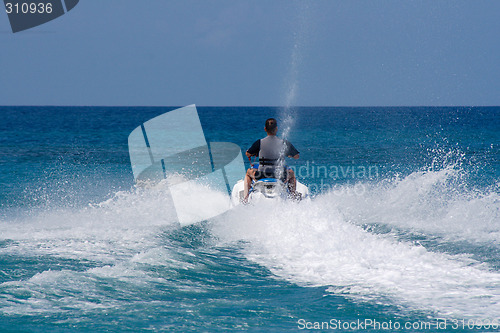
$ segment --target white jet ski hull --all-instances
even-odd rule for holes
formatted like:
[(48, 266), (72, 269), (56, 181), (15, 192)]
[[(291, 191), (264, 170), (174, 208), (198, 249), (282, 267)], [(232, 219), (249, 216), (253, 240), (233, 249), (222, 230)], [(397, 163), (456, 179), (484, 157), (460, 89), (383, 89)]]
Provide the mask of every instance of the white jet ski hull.
[[(248, 203), (256, 203), (263, 200), (269, 201), (282, 199), (285, 200), (290, 197), (286, 186), (287, 185), (276, 179), (267, 178), (253, 182), (251, 190), (248, 199)], [(239, 180), (233, 187), (231, 195), (231, 199), (234, 206), (241, 204), (244, 198), (244, 180)], [(309, 194), (309, 190), (307, 186), (297, 181), (296, 186), (296, 193), (300, 194), (293, 199), (299, 201), (308, 198)]]

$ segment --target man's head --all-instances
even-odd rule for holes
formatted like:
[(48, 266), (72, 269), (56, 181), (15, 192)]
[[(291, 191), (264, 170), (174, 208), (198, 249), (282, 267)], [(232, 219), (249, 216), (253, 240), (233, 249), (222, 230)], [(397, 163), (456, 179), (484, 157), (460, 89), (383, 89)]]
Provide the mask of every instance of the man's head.
[(276, 119), (272, 118), (270, 118), (266, 120), (265, 125), (265, 130), (268, 135), (276, 135), (277, 131), (277, 123)]

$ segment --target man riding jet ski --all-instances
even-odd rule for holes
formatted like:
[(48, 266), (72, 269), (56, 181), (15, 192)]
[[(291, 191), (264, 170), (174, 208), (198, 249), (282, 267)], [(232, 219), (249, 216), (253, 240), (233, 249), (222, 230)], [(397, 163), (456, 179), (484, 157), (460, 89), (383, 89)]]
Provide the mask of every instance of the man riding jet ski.
[(307, 187), (296, 180), (293, 170), (287, 167), (284, 162), (285, 157), (299, 159), (299, 152), (291, 143), (276, 136), (278, 128), (276, 119), (270, 118), (265, 121), (265, 130), (267, 134), (265, 138), (255, 141), (252, 145), (246, 152), (247, 157), (258, 156), (259, 160), (259, 164), (254, 164), (247, 170), (245, 178), (242, 185), (241, 181), (235, 185), (233, 192), (233, 198), (244, 203), (249, 203), (249, 197), (258, 196), (268, 198), (285, 197), (300, 200), (308, 195), (308, 191)]

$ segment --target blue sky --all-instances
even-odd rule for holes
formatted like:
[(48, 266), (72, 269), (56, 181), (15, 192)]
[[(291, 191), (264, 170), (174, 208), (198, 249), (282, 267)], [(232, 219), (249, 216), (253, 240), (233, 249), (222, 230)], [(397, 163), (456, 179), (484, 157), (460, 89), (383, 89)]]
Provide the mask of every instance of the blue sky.
[(500, 1), (433, 1), (399, 1), (319, 0), (315, 1), (223, 0), (171, 0), (149, 1), (114, 0), (81, 0), (78, 6), (64, 16), (39, 27), (12, 35), (6, 13), (0, 12), (0, 105), (76, 105), (179, 106), (191, 104), (225, 106), (256, 105), (271, 106), (288, 104), (305, 106), (500, 105)]

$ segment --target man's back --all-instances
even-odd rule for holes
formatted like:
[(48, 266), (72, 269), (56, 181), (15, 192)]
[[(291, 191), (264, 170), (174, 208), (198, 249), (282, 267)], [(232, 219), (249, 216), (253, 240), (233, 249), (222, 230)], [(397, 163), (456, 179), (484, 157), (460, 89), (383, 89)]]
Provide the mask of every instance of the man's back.
[(272, 161), (276, 161), (280, 158), (280, 154), (284, 152), (284, 141), (276, 136), (269, 136), (268, 136), (260, 140), (259, 161), (265, 160)]

